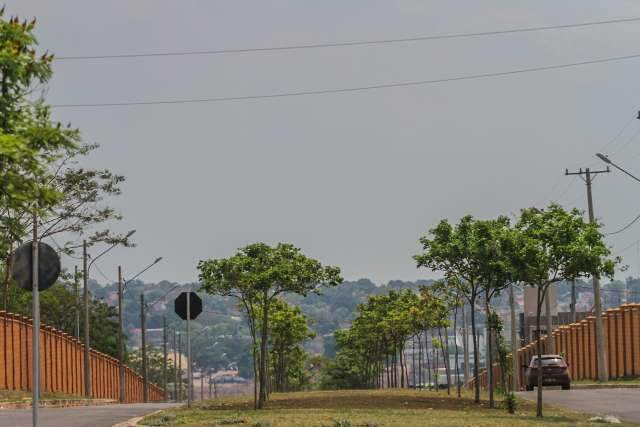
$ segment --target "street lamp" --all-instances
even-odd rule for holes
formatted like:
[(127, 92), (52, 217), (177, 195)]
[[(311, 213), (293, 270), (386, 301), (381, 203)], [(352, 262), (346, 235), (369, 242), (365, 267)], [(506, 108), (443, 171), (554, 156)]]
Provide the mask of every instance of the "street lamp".
[(605, 155), (601, 153), (596, 153), (596, 157), (597, 157), (606, 163), (610, 165), (624, 173), (632, 178), (640, 183), (640, 179), (624, 169), (619, 166), (611, 161), (608, 156)]
[[(103, 251), (97, 256), (92, 258), (91, 262), (87, 266), (87, 260), (89, 256), (87, 252), (87, 243), (85, 239), (83, 242), (83, 269), (84, 295), (84, 375), (85, 397), (91, 398), (91, 377), (90, 354), (89, 312), (89, 302), (88, 279), (89, 271), (92, 265), (101, 257), (121, 243), (120, 241), (115, 242), (109, 247)], [(126, 235), (125, 240), (132, 236), (137, 230), (132, 230)]]
[[(148, 270), (158, 263), (164, 258), (158, 257), (149, 265), (129, 279), (123, 282), (122, 271), (120, 266), (118, 266), (118, 315), (119, 319), (118, 336), (119, 368), (119, 397), (120, 403), (125, 403), (125, 379), (124, 356), (123, 316), (123, 294), (127, 285)], [(143, 337), (143, 343), (144, 341), (144, 335)]]

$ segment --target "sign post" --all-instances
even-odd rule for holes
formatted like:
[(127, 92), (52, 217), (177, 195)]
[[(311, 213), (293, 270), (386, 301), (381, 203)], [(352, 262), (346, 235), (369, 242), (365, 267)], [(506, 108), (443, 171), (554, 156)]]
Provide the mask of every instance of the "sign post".
[(35, 213), (33, 215), (33, 230), (32, 253), (32, 310), (33, 314), (32, 323), (32, 392), (32, 410), (33, 426), (38, 427), (38, 418), (40, 390), (40, 365), (39, 346), (40, 324), (39, 290), (38, 286), (39, 266), (38, 258), (39, 254), (37, 230), (37, 217)]
[(17, 248), (12, 255), (12, 267), (11, 278), (22, 288), (32, 292), (32, 416), (33, 426), (37, 427), (39, 423), (40, 372), (40, 353), (39, 349), (40, 327), (40, 315), (39, 292), (47, 289), (54, 284), (58, 277), (61, 269), (59, 257), (55, 250), (48, 245), (38, 241), (37, 215), (33, 213), (33, 240)]
[(193, 393), (192, 364), (191, 350), (190, 327), (190, 321), (196, 319), (202, 311), (202, 300), (196, 293), (189, 291), (187, 292), (182, 292), (175, 300), (175, 311), (182, 319), (186, 320), (187, 348), (187, 357), (188, 361), (187, 372), (187, 379), (188, 383), (187, 390), (187, 405), (190, 409), (192, 402)]

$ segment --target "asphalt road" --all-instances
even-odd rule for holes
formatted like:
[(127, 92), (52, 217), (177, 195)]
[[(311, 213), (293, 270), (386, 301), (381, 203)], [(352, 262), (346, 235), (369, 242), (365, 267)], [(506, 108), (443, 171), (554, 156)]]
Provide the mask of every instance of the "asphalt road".
[[(640, 422), (640, 389), (597, 389), (575, 390), (566, 391), (554, 389), (547, 389), (545, 388), (543, 392), (543, 402), (551, 406), (562, 407), (579, 412), (596, 415), (612, 415), (622, 420), (632, 422)], [(537, 390), (529, 392), (522, 392), (518, 394), (524, 398), (535, 401), (537, 397)]]
[[(175, 406), (175, 404), (163, 403), (152, 403), (148, 404), (135, 404), (113, 405), (60, 408), (40, 408), (39, 425), (43, 427), (111, 427), (115, 424), (123, 422), (135, 417), (139, 417), (159, 410)], [(32, 416), (31, 409), (18, 409), (16, 410), (0, 410), (0, 427), (32, 427)]]

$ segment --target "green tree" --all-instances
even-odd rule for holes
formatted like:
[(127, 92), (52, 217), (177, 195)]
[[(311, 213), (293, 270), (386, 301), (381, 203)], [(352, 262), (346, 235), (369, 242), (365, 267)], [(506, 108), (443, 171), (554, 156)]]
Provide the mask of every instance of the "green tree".
[[(579, 210), (567, 211), (557, 204), (552, 204), (546, 209), (528, 208), (522, 210), (516, 228), (514, 249), (511, 253), (511, 264), (518, 280), (537, 289), (536, 331), (540, 331), (540, 318), (543, 301), (550, 285), (563, 280), (573, 280), (580, 277), (613, 277), (616, 261), (609, 258), (610, 252), (599, 229), (599, 225), (585, 222)], [(542, 387), (538, 386), (537, 401), (537, 416), (542, 418)], [(540, 364), (542, 353), (542, 342), (538, 339), (537, 349), (538, 363)], [(538, 367), (538, 384), (542, 384), (542, 368)], [(551, 330), (547, 333), (551, 337)]]
[[(263, 407), (267, 397), (267, 349), (269, 333), (269, 312), (272, 302), (280, 295), (287, 293), (304, 295), (320, 291), (321, 286), (334, 286), (342, 282), (339, 268), (321, 265), (318, 261), (307, 257), (297, 248), (290, 244), (279, 243), (275, 248), (260, 242), (240, 249), (237, 254), (227, 259), (216, 259), (201, 261), (198, 265), (202, 289), (212, 294), (235, 297), (239, 300), (247, 316), (254, 344), (254, 353), (256, 355), (258, 331), (260, 345), (258, 355), (259, 367), (258, 371), (259, 391), (256, 402), (257, 409)], [(255, 308), (260, 308), (260, 318), (257, 317)]]
[[(159, 349), (151, 347), (147, 347), (147, 367), (148, 381), (159, 386), (163, 385), (163, 378), (164, 356), (163, 352)], [(127, 354), (127, 364), (130, 368), (139, 373), (142, 373), (142, 360), (140, 351), (134, 351)], [(167, 382), (172, 382), (175, 377), (175, 370), (172, 359), (168, 359), (166, 371), (167, 373)]]
[(457, 286), (460, 294), (468, 301), (471, 308), (472, 337), (474, 353), (473, 370), (475, 381), (475, 402), (480, 403), (480, 393), (478, 377), (479, 364), (476, 334), (476, 301), (482, 291), (483, 279), (485, 264), (478, 261), (485, 258), (487, 253), (486, 247), (487, 239), (483, 237), (483, 226), (476, 221), (471, 215), (462, 218), (457, 225), (453, 226), (446, 220), (442, 220), (437, 226), (429, 231), (429, 236), (424, 236), (419, 240), (423, 247), (423, 253), (413, 256), (419, 267), (425, 267), (435, 271), (443, 272), (446, 279)]
[(270, 351), (269, 356), (273, 378), (272, 382), (274, 391), (285, 392), (294, 389), (299, 389), (308, 384), (309, 379), (305, 372), (305, 364), (307, 356), (302, 345), (306, 340), (314, 338), (315, 334), (309, 327), (309, 319), (303, 315), (299, 307), (292, 307), (281, 299), (276, 299), (271, 303), (269, 318), (271, 332), (269, 336)]

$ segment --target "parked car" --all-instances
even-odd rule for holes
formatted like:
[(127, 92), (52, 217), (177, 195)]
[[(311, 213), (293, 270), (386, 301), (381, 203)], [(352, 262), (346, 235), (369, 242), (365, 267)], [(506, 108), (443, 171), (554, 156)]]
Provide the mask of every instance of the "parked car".
[[(563, 390), (569, 390), (571, 382), (568, 365), (562, 356), (558, 355), (542, 355), (541, 359), (542, 371), (542, 386), (561, 386)], [(538, 384), (538, 356), (533, 356), (529, 365), (524, 365), (525, 370), (525, 386), (527, 391), (532, 391)]]

